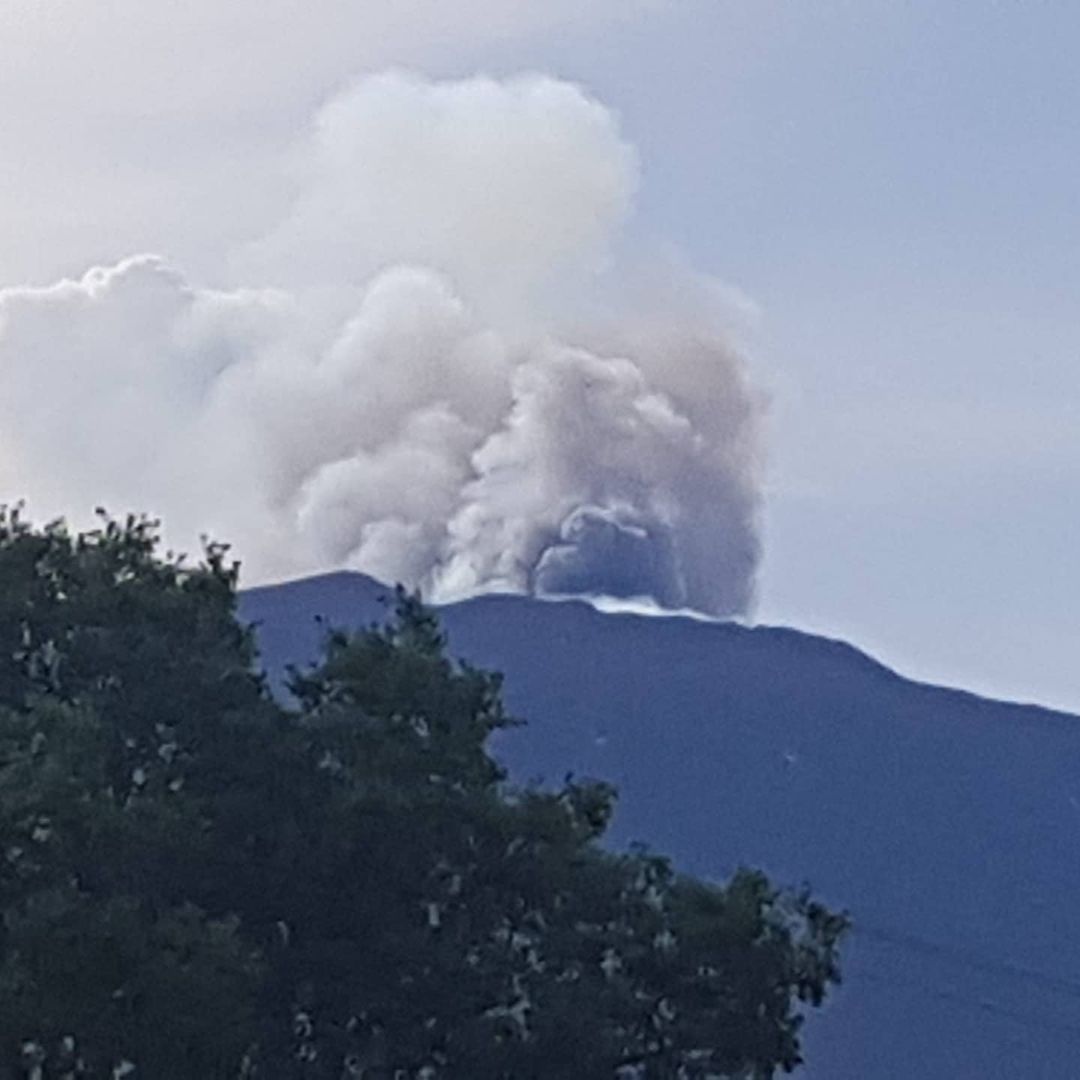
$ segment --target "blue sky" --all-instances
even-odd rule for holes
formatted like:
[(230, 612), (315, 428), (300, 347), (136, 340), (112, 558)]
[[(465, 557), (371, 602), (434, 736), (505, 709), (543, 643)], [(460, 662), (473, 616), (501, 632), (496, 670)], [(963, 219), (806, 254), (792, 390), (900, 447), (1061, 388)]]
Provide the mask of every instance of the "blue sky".
[[(433, 25), (430, 4), (336, 6), (238, 3), (231, 22), (199, 0), (182, 20), (167, 4), (115, 2), (81, 14), (15, 0), (0, 22), (0, 284), (41, 281), (137, 250), (164, 250), (212, 280), (224, 240), (280, 206), (273, 183), (250, 184), (253, 169), (271, 173), (309, 110), (351, 74), (399, 63), (443, 76), (540, 70), (578, 81), (617, 112), (644, 165), (635, 234), (742, 289), (761, 309), (750, 334), (756, 379), (770, 391), (768, 502), (758, 618), (846, 637), (904, 673), (992, 694), (1080, 709), (1080, 580), (1075, 557), (1080, 523), (1080, 229), (1077, 212), (1080, 7), (1063, 3), (679, 2), (598, 5), (587, 17), (568, 4), (467, 2), (459, 19)], [(227, 212), (223, 193), (244, 191)]]
[[(759, 374), (772, 391), (770, 496), (759, 617), (848, 637), (908, 674), (997, 694), (1080, 708), (1080, 581), (1076, 552), (1080, 527), (1080, 236), (1076, 182), (1080, 159), (1080, 70), (1075, 61), (1080, 9), (1068, 4), (907, 3), (735, 4), (689, 2), (669, 14), (565, 51), (558, 68), (582, 77), (619, 110), (646, 163), (641, 227), (678, 244), (696, 263), (744, 289), (762, 308), (756, 347)], [(544, 45), (521, 60), (538, 64)]]

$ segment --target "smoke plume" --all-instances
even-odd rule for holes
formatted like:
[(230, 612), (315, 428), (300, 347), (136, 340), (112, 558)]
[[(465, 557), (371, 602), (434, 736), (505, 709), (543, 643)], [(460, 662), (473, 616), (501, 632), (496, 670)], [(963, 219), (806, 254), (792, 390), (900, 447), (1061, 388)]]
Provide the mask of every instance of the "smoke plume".
[(231, 256), (236, 280), (254, 284), (209, 288), (193, 283), (161, 256), (134, 256), (50, 286), (0, 289), (0, 497), (27, 496), (34, 512), (77, 515), (98, 504), (159, 512), (176, 547), (207, 533), (233, 542), (249, 583), (345, 566), (424, 588), (436, 600), (497, 591), (649, 598), (658, 605), (729, 615), (747, 610), (759, 551), (758, 403), (737, 350), (703, 304), (669, 303), (670, 287), (619, 305), (620, 229), (632, 208), (639, 167), (612, 114), (574, 86), (542, 77), (438, 83), (391, 73), (360, 81), (322, 108), (296, 159), (296, 197), (289, 215)]

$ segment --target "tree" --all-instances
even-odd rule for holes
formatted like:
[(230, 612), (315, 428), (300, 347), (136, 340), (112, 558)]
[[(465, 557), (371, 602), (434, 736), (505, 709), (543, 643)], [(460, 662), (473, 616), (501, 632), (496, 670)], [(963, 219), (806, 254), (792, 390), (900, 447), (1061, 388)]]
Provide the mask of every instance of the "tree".
[(231, 763), (276, 716), (252, 667), (252, 638), (233, 618), (235, 575), (220, 548), (208, 548), (206, 564), (190, 570), (179, 560), (157, 558), (153, 524), (145, 520), (107, 521), (98, 532), (72, 536), (60, 523), (33, 530), (13, 511), (0, 513), (0, 986), (0, 1067), (15, 1076), (41, 1058), (48, 1075), (66, 1075), (81, 1060), (92, 1076), (137, 1060), (146, 1076), (230, 1076), (259, 1031), (251, 1001), (259, 986), (259, 956), (232, 912), (198, 907), (216, 848), (207, 827), (230, 780)]
[(357, 634), (330, 633), (320, 665), (291, 675), (292, 704), (275, 704), (255, 668), (252, 636), (235, 619), (236, 570), (216, 546), (196, 568), (157, 553), (154, 524), (137, 518), (75, 536), (58, 524), (35, 531), (9, 512), (0, 519), (0, 925), (0, 1067), (12, 1076), (105, 1075), (134, 1066), (144, 1077), (568, 1077), (768, 1076), (799, 1063), (802, 1004), (817, 1005), (839, 976), (837, 953), (847, 920), (803, 894), (778, 891), (758, 872), (742, 872), (723, 887), (681, 877), (665, 859), (642, 850), (613, 854), (600, 846), (616, 797), (606, 784), (568, 779), (558, 790), (513, 787), (486, 746), (492, 732), (509, 726), (498, 676), (451, 659), (437, 620), (416, 598), (400, 591), (393, 621)]

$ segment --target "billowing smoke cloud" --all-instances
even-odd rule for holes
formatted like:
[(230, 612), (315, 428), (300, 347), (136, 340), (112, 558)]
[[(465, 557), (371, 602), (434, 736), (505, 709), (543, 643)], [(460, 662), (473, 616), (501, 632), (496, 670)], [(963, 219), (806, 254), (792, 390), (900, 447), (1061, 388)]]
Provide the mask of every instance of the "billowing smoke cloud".
[[(344, 566), (422, 587), (439, 600), (493, 590), (648, 597), (661, 605), (730, 615), (747, 609), (758, 555), (758, 407), (737, 353), (706, 315), (637, 302), (632, 318), (616, 321), (608, 300), (618, 273), (614, 250), (637, 183), (637, 162), (608, 111), (574, 87), (547, 78), (432, 83), (399, 74), (362, 80), (323, 109), (299, 158), (297, 199), (287, 219), (234, 255), (235, 272), (258, 287), (197, 287), (161, 258), (141, 255), (49, 287), (0, 290), (0, 495), (27, 495), (35, 512), (76, 515), (95, 505), (144, 508), (165, 516), (170, 542), (187, 548), (204, 532), (232, 540), (252, 582)], [(603, 327), (581, 331), (587, 311)]]
[(321, 109), (298, 167), (302, 188), (288, 218), (236, 257), (239, 275), (291, 286), (336, 286), (363, 281), (387, 265), (421, 264), (446, 275), (474, 302), (508, 304), (515, 314), (529, 313), (556, 277), (580, 279), (605, 263), (611, 241), (630, 209), (637, 184), (637, 155), (620, 137), (612, 114), (571, 84), (534, 76), (502, 83), (482, 78), (435, 84), (396, 72), (364, 79)]

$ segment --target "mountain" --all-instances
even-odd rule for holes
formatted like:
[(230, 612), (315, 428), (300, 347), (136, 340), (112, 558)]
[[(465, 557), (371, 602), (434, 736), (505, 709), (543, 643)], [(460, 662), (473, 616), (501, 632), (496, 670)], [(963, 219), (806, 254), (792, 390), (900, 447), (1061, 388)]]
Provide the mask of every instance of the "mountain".
[[(613, 842), (645, 841), (690, 872), (719, 878), (741, 864), (763, 867), (780, 884), (809, 883), (820, 897), (851, 912), (857, 926), (846, 950), (845, 984), (807, 1025), (805, 1076), (818, 1080), (920, 1080), (924, 1078), (1066, 1078), (1080, 1073), (1080, 718), (908, 681), (847, 644), (786, 629), (599, 612), (584, 603), (489, 595), (441, 609), (454, 655), (505, 672), (507, 701), (528, 726), (500, 734), (496, 750), (515, 778), (560, 780), (567, 772), (612, 780), (621, 791)], [(336, 574), (244, 592), (241, 616), (256, 623), (266, 669), (278, 677), (286, 663), (313, 660), (322, 634), (317, 616), (336, 626), (362, 626), (385, 618), (388, 589), (359, 574)]]

